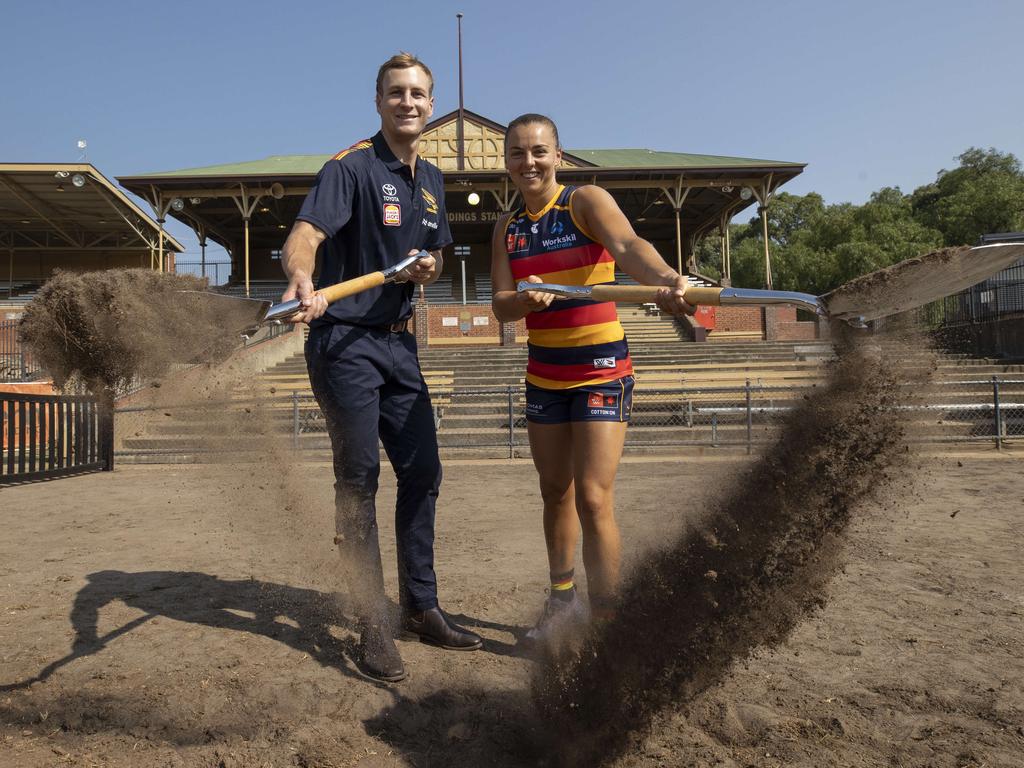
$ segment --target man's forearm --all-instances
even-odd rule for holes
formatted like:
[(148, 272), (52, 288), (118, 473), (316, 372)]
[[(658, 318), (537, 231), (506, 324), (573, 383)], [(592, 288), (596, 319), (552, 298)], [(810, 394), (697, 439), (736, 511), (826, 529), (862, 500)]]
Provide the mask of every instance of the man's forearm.
[(282, 249), (282, 268), (287, 278), (291, 281), (296, 277), (311, 278), (315, 269), (317, 249), (323, 238), (318, 237), (319, 233), (313, 226), (303, 222), (297, 222), (287, 239)]

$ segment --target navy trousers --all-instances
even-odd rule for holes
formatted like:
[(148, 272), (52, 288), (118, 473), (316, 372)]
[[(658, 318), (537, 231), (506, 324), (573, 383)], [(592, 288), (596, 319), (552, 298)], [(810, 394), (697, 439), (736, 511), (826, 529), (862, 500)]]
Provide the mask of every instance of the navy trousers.
[(313, 391), (325, 416), (334, 458), (337, 539), (344, 560), (356, 614), (365, 621), (382, 620), (385, 602), (375, 503), (380, 468), (378, 440), (382, 443), (397, 476), (397, 497), (395, 521), (400, 600), (406, 610), (419, 611), (437, 607), (436, 578), (433, 565), (435, 507), (442, 476), (433, 411), (419, 364), (414, 335), (341, 323), (311, 329), (306, 345), (307, 366)]

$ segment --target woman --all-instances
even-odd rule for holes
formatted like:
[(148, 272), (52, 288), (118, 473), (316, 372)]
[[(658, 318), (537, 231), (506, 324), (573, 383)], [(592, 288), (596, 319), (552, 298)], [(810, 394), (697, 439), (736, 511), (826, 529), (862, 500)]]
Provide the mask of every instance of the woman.
[(529, 336), (526, 411), (531, 452), (539, 477), (551, 581), (551, 589), (538, 624), (525, 635), (528, 643), (542, 642), (587, 614), (574, 585), (575, 548), (582, 528), (582, 549), (591, 615), (599, 621), (610, 616), (620, 574), (620, 537), (614, 514), (614, 482), (630, 413), (634, 376), (627, 345), (614, 303), (572, 299), (553, 301), (552, 294), (515, 291), (519, 281), (590, 285), (614, 282), (615, 264), (644, 285), (666, 286), (656, 296), (660, 309), (673, 314), (692, 313), (693, 308), (684, 301), (685, 279), (668, 266), (650, 243), (638, 237), (610, 194), (599, 186), (564, 187), (555, 178), (562, 154), (555, 123), (545, 116), (527, 113), (510, 122), (505, 136), (505, 166), (525, 205), (498, 221), (492, 239), (493, 312), (502, 323), (525, 318)]

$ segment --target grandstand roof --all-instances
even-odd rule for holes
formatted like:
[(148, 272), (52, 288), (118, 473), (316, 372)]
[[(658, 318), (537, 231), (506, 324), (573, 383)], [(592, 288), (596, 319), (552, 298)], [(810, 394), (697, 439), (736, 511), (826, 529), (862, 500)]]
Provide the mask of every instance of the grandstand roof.
[[(116, 186), (89, 163), (0, 163), (0, 248), (14, 250), (19, 253), (30, 251), (52, 252), (60, 251), (73, 258), (74, 254), (157, 248), (160, 226)], [(164, 250), (181, 252), (185, 248), (175, 239), (164, 232)]]
[[(566, 184), (597, 184), (611, 191), (642, 237), (664, 243), (686, 240), (682, 247), (690, 251), (697, 239), (770, 194), (803, 171), (803, 163), (738, 157), (662, 151), (642, 148), (566, 150), (558, 177)], [(237, 265), (247, 233), (253, 249), (267, 252), (279, 248), (321, 166), (334, 155), (330, 154), (276, 155), (261, 159), (119, 177), (120, 184), (164, 211), (173, 197), (185, 201), (182, 210), (168, 213), (195, 228), (201, 239), (208, 237), (227, 247)], [(459, 147), (458, 110), (441, 116), (426, 126), (419, 148), (420, 156), (438, 166), (445, 175), (447, 208), (457, 242), (487, 243), (497, 214), (516, 203), (504, 165), (504, 125), (464, 109), (463, 144)], [(475, 207), (466, 204), (468, 192), (476, 192), (481, 199)]]

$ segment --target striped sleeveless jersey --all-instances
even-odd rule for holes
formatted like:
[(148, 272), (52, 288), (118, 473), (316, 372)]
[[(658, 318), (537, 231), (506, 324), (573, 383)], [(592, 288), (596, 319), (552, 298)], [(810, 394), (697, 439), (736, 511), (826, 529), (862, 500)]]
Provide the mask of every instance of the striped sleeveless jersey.
[[(527, 382), (546, 389), (564, 389), (613, 381), (634, 374), (627, 344), (614, 302), (597, 302), (585, 299), (556, 299), (547, 309), (526, 315), (529, 355), (526, 376)], [(532, 214), (523, 206), (512, 215), (506, 227), (506, 248), (513, 278), (518, 282), (533, 274), (548, 283), (589, 286), (614, 282), (614, 260), (604, 247), (584, 231), (572, 215), (570, 200), (576, 188), (561, 186), (542, 211)]]

